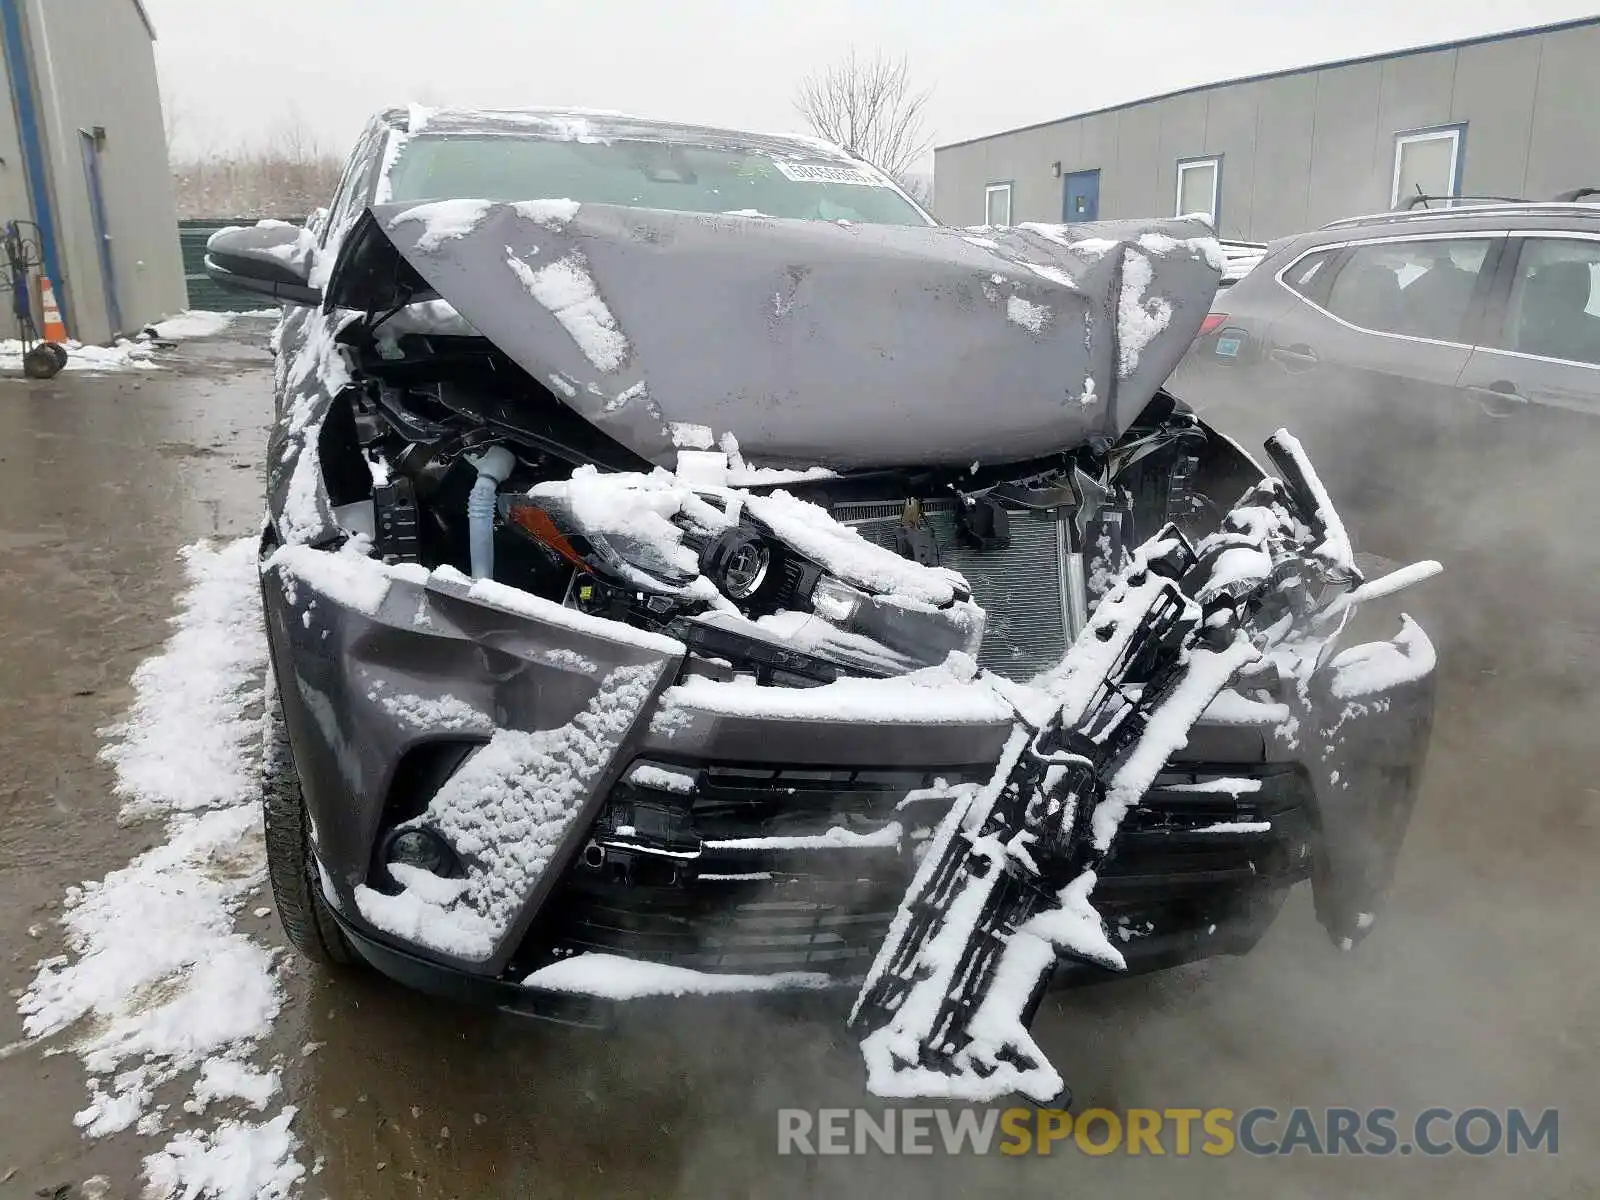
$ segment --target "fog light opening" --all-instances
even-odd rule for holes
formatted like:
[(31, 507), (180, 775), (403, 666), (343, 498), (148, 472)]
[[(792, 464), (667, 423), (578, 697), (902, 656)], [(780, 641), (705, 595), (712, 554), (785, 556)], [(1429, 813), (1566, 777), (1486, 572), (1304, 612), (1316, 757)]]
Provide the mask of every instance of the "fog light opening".
[(606, 851), (604, 847), (591, 840), (585, 847), (582, 853), (582, 862), (591, 869), (598, 870), (604, 865), (606, 858)]
[(452, 878), (460, 875), (460, 862), (452, 847), (439, 833), (427, 827), (412, 826), (392, 830), (386, 840), (383, 851), (383, 860), (387, 866), (403, 865), (428, 872), (442, 878)]

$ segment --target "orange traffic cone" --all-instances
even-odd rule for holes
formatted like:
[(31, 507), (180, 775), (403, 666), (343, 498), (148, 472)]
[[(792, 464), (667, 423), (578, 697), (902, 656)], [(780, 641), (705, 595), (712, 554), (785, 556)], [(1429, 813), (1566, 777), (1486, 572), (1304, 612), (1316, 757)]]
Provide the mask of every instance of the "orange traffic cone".
[(53, 286), (48, 276), (41, 275), (40, 288), (43, 320), (42, 325), (42, 337), (44, 341), (55, 343), (67, 343), (68, 335), (55, 296)]

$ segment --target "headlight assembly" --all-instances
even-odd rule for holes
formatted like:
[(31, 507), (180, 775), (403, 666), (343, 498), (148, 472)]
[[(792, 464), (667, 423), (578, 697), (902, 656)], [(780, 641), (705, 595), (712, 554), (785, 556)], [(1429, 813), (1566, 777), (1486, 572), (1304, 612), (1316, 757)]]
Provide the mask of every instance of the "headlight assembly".
[(794, 625), (795, 614), (811, 616), (810, 630), (794, 633), (807, 643), (807, 652), (849, 669), (883, 673), (942, 663), (953, 650), (975, 655), (983, 633), (984, 613), (961, 588), (943, 606), (872, 590), (829, 573), (825, 566), (795, 549), (745, 509), (736, 495), (719, 494), (676, 496), (665, 487), (615, 492), (621, 502), (584, 505), (552, 488), (500, 501), (504, 524), (543, 545), (549, 553), (603, 582), (638, 592), (649, 613), (663, 616), (669, 608), (682, 615), (715, 610), (756, 622)]

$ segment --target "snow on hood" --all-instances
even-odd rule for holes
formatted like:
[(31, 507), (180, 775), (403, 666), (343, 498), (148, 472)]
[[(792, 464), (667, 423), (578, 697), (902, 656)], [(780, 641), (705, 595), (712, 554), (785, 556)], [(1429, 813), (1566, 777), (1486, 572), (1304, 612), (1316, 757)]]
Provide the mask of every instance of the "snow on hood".
[(1193, 220), (991, 229), (978, 239), (958, 229), (834, 223), (546, 201), (508, 203), (461, 200), (378, 205), (363, 219), (372, 229), (351, 236), (329, 288), (330, 305), (387, 308), (399, 297), (365, 291), (396, 272), (372, 270), (374, 257), (397, 252), (459, 315), (596, 426), (647, 460), (670, 468), (685, 428), (716, 439), (732, 432), (748, 457), (766, 463), (850, 468), (1021, 460), (1072, 447), (1092, 435), (1118, 436), (1145, 406), (1193, 341), (1216, 289), (1223, 257), (1205, 222)]

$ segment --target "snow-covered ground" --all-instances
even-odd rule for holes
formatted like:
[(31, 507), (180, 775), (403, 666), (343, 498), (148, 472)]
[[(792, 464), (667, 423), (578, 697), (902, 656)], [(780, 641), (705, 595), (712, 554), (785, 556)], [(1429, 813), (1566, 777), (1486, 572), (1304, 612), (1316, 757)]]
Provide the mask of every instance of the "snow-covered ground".
[[(62, 370), (103, 372), (159, 369), (159, 364), (154, 360), (158, 348), (151, 342), (120, 339), (111, 346), (86, 345), (73, 341), (65, 343), (69, 358)], [(0, 340), (0, 372), (20, 373), (23, 368), (24, 345), (19, 339)]]
[(123, 820), (164, 819), (167, 840), (101, 879), (68, 890), (63, 921), (67, 953), (43, 961), (19, 1002), (26, 1035), (77, 1055), (88, 1074), (89, 1100), (74, 1120), (91, 1139), (126, 1130), (169, 1140), (145, 1159), (147, 1196), (215, 1197), (219, 1200), (280, 1200), (294, 1193), (305, 1172), (290, 1125), (296, 1110), (281, 1095), (281, 1063), (262, 1048), (283, 1001), (276, 950), (240, 931), (235, 919), (265, 884), (265, 858), (258, 794), (265, 639), (260, 617), (254, 539), (219, 545), (198, 544), (183, 551), (188, 584), (173, 622), (175, 634), (133, 677), (134, 700), (123, 722), (108, 730), (103, 757), (114, 765)]
[[(120, 338), (109, 346), (87, 345), (72, 340), (66, 343), (68, 358), (64, 371), (112, 372), (161, 369), (160, 347), (146, 335), (134, 339)], [(278, 317), (280, 309), (272, 308), (246, 313), (230, 313), (193, 310), (177, 314), (149, 327), (158, 341), (178, 341), (217, 336), (241, 317)], [(23, 343), (15, 339), (0, 340), (0, 372), (21, 373), (24, 351)]]
[(167, 340), (195, 339), (215, 336), (225, 331), (237, 320), (243, 317), (264, 317), (277, 318), (282, 310), (274, 307), (248, 312), (218, 312), (202, 310), (189, 310), (168, 318), (149, 327), (158, 339)]

